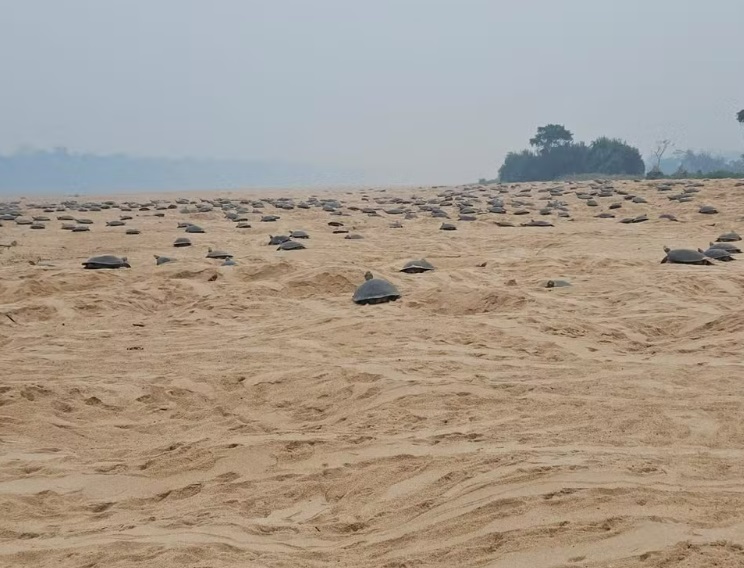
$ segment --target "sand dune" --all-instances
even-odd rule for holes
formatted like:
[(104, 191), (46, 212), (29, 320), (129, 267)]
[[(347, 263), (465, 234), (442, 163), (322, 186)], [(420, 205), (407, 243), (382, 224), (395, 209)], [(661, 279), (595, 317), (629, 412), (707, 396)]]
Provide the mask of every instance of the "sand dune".
[[(593, 217), (623, 197), (600, 198), (600, 207), (589, 207), (572, 193), (591, 184), (566, 186), (572, 219), (551, 217), (554, 228), (498, 227), (493, 221), (545, 218), (482, 213), (453, 232), (438, 231), (441, 221), (423, 212), (410, 221), (383, 212), (372, 218), (353, 208), (348, 216), (334, 217), (319, 209), (278, 211), (278, 223), (262, 223), (250, 212), (251, 229), (237, 229), (222, 213), (134, 212), (126, 227), (105, 227), (122, 213), (116, 209), (85, 213), (94, 223), (89, 233), (62, 232), (56, 219), (39, 231), (5, 221), (0, 238), (0, 266), (0, 565), (39, 567), (298, 567), (632, 567), (744, 566), (744, 399), (742, 395), (744, 322), (744, 259), (707, 266), (660, 264), (664, 246), (702, 248), (721, 233), (743, 227), (744, 187), (710, 180), (688, 204), (671, 201), (651, 183), (614, 182), (615, 187), (647, 198), (648, 204), (625, 202), (614, 220)], [(398, 302), (358, 307), (350, 298), (368, 270), (395, 283), (404, 297)], [(376, 199), (436, 197), (442, 188), (332, 193), (348, 207), (371, 207)], [(131, 270), (83, 271), (81, 261), (105, 253), (128, 256)], [(308, 230), (307, 250), (281, 252), (267, 245), (268, 235)], [(172, 248), (184, 219), (205, 227), (189, 249)], [(397, 272), (407, 260), (424, 257), (438, 270), (414, 275)], [(225, 268), (205, 257), (208, 247), (231, 251), (239, 265)], [(326, 224), (336, 218), (365, 239), (347, 240)], [(498, 188), (472, 189), (478, 210)], [(619, 218), (645, 213), (649, 222), (620, 225)], [(546, 280), (569, 279), (572, 287), (545, 289)], [(530, 200), (539, 209), (542, 184), (534, 184)], [(718, 216), (697, 213), (703, 203), (718, 206)], [(155, 266), (154, 254), (176, 257), (176, 262)], [(231, 193), (230, 199), (259, 199), (267, 194)], [(676, 214), (679, 223), (657, 218), (663, 212)], [(141, 235), (124, 235), (127, 227), (141, 228)], [(388, 228), (398, 218), (404, 228)]]

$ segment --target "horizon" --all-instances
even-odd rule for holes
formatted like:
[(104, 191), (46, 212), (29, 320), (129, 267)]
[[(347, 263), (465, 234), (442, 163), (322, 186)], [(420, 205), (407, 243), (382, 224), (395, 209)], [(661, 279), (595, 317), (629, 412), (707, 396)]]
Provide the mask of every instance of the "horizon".
[[(1, 73), (13, 79), (4, 85), (0, 155), (24, 146), (39, 148), (70, 147), (83, 154), (183, 160), (234, 160), (303, 165), (318, 169), (363, 171), (383, 183), (398, 179), (413, 183), (458, 183), (494, 177), (507, 152), (525, 149), (537, 126), (553, 122), (565, 125), (581, 141), (605, 136), (624, 140), (648, 156), (656, 140), (670, 137), (678, 148), (702, 148), (714, 154), (744, 153), (744, 131), (734, 117), (743, 104), (744, 78), (733, 71), (744, 66), (744, 54), (738, 44), (738, 22), (744, 21), (744, 4), (732, 0), (643, 2), (597, 3), (591, 0), (537, 1), (530, 4), (465, 1), (381, 0), (373, 10), (339, 0), (321, 0), (310, 6), (298, 0), (252, 1), (225, 0), (215, 7), (192, 0), (95, 4), (86, 1), (0, 0), (5, 16), (0, 24)], [(700, 41), (688, 41), (692, 29)]]

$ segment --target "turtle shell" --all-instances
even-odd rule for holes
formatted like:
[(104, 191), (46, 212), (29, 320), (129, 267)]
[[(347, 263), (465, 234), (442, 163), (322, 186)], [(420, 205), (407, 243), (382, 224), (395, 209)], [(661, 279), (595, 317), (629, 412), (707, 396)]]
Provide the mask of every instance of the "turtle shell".
[(216, 259), (225, 259), (232, 258), (233, 255), (225, 251), (213, 250), (210, 249), (206, 256), (207, 258)]
[(379, 278), (373, 278), (366, 281), (358, 287), (353, 296), (353, 301), (357, 304), (363, 305), (368, 304), (374, 304), (395, 301), (401, 297), (400, 293), (394, 285), (386, 280)]
[(185, 237), (178, 237), (174, 242), (173, 246), (178, 248), (191, 246), (191, 240)]
[(733, 242), (740, 241), (743, 239), (735, 232), (729, 232), (721, 235), (716, 239), (716, 242)]
[(280, 244), (277, 250), (298, 250), (307, 248), (303, 244), (292, 240), (288, 240)]
[(698, 251), (690, 249), (675, 249), (667, 251), (667, 256), (662, 261), (662, 263), (694, 264), (712, 264), (710, 260), (705, 257), (705, 255)]
[(113, 255), (104, 255), (93, 257), (82, 263), (86, 269), (97, 269), (108, 268), (106, 269), (131, 268), (125, 257), (121, 258)]
[(418, 259), (407, 262), (401, 270), (403, 272), (411, 274), (420, 273), (428, 271), (434, 270), (434, 266), (425, 259)]

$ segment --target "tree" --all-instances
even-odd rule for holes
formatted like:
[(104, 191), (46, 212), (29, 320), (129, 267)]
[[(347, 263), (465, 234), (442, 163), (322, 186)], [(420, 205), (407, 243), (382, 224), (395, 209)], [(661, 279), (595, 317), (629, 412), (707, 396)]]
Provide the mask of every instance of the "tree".
[(660, 171), (661, 162), (664, 155), (670, 146), (672, 146), (672, 141), (668, 139), (664, 139), (656, 142), (656, 147), (653, 152), (656, 159), (656, 163), (653, 169), (655, 171)]
[(737, 120), (739, 123), (744, 125), (744, 109), (737, 113)]
[(571, 144), (573, 140), (573, 134), (562, 125), (551, 124), (537, 128), (537, 134), (530, 141), (530, 145), (536, 148), (539, 154), (543, 154), (555, 148), (562, 146)]
[(645, 165), (639, 150), (618, 139), (613, 139), (606, 137), (601, 137), (590, 143), (588, 155), (587, 172), (614, 175), (628, 174), (642, 176), (645, 172)]

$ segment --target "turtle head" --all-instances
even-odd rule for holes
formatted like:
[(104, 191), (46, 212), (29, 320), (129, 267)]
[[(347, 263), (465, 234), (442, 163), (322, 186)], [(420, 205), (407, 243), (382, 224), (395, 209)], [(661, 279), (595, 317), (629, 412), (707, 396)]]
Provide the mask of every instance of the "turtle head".
[(214, 250), (210, 247), (208, 249), (209, 254), (210, 253)]
[(126, 256), (122, 257), (121, 258), (122, 262), (126, 264), (128, 260)]
[(368, 281), (374, 278), (372, 273), (369, 271), (368, 270), (365, 274), (365, 281)]
[(668, 253), (672, 250), (667, 246), (665, 245), (663, 248), (663, 250), (667, 253)]

